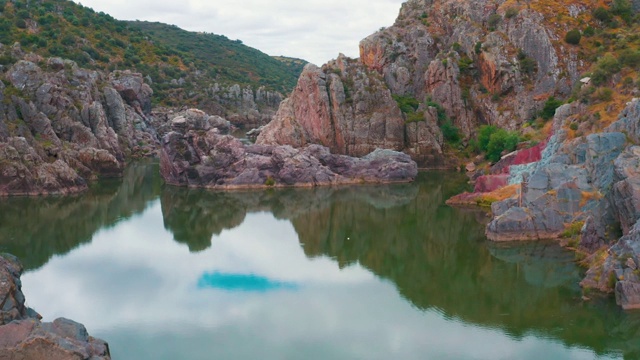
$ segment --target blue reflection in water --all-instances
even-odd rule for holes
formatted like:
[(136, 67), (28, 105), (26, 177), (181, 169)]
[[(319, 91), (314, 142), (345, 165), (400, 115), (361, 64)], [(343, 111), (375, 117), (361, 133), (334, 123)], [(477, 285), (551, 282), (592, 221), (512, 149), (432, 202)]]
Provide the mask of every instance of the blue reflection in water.
[(276, 281), (260, 276), (253, 274), (232, 274), (217, 272), (211, 273), (204, 273), (200, 278), (197, 285), (199, 289), (212, 288), (230, 291), (259, 292), (263, 292), (282, 289), (289, 290), (296, 290), (299, 286), (294, 283)]

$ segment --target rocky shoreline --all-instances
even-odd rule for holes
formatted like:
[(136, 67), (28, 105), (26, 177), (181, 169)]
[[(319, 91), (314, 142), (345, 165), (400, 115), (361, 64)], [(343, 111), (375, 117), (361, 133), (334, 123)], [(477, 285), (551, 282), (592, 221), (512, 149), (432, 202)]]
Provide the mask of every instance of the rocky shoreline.
[(90, 336), (83, 325), (65, 318), (59, 318), (51, 322), (42, 322), (40, 314), (25, 306), (25, 297), (22, 292), (20, 279), (23, 269), (18, 259), (11, 255), (5, 254), (0, 254), (0, 359), (59, 360), (75, 359), (82, 360), (110, 360), (109, 346), (105, 341)]
[[(635, 127), (640, 120), (640, 100), (634, 98), (626, 107), (617, 120), (603, 132), (582, 137), (570, 138), (565, 124), (583, 110), (580, 105), (572, 104), (563, 105), (556, 112), (553, 124), (553, 134), (542, 150), (538, 161), (511, 164), (504, 175), (485, 175), (477, 178), (475, 192), (458, 195), (448, 201), (451, 205), (470, 204), (491, 204), (492, 219), (486, 228), (486, 237), (492, 241), (511, 241), (557, 239), (586, 258), (582, 263), (589, 269), (581, 285), (584, 289), (593, 288), (605, 292), (615, 293), (617, 303), (625, 309), (640, 309), (640, 204), (640, 147), (634, 145), (640, 136)], [(479, 184), (493, 177), (500, 177), (495, 186), (484, 187)], [(500, 162), (493, 167), (500, 168)]]

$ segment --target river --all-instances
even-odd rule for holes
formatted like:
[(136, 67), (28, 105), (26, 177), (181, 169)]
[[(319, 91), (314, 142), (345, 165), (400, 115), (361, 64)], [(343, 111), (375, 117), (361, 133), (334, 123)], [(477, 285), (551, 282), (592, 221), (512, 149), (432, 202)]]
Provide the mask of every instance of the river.
[(592, 300), (584, 301), (578, 283), (584, 273), (573, 263), (573, 254), (552, 243), (493, 244), (482, 235), (486, 216), (482, 211), (450, 208), (443, 201), (466, 187), (466, 177), (455, 173), (422, 173), (413, 184), (306, 189), (271, 189), (263, 191), (219, 192), (183, 189), (162, 185), (156, 163), (130, 164), (122, 180), (102, 180), (81, 196), (0, 199), (0, 251), (16, 254), (26, 266), (22, 281), (28, 305), (44, 315), (47, 322), (63, 315), (86, 325), (90, 334), (108, 340), (113, 359), (583, 359), (640, 359), (640, 313), (619, 310), (612, 298), (589, 294)]

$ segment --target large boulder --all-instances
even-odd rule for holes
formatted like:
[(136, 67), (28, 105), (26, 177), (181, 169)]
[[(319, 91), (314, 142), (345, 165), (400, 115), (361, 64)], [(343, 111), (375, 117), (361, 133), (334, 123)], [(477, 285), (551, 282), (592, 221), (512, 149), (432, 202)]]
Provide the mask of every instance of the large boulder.
[(55, 320), (51, 323), (41, 322), (39, 314), (25, 306), (25, 297), (21, 290), (20, 276), (22, 272), (22, 266), (16, 258), (7, 254), (0, 254), (0, 303), (2, 307), (0, 311), (0, 359), (24, 359), (37, 360), (41, 359), (54, 360), (105, 360), (110, 359), (108, 344), (102, 340), (91, 337), (83, 325), (68, 319), (60, 318)]

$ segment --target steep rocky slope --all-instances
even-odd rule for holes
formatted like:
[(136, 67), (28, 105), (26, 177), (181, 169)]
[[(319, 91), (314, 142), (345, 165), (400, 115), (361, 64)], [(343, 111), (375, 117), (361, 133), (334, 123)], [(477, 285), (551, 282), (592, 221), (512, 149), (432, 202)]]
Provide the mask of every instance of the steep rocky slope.
[[(59, 57), (73, 60), (82, 68), (110, 72), (116, 69), (128, 69), (143, 74), (147, 83), (155, 92), (154, 104), (177, 107), (187, 105), (202, 108), (211, 113), (228, 117), (239, 124), (248, 126), (261, 125), (269, 121), (275, 112), (283, 94), (291, 90), (306, 61), (282, 57), (273, 57), (222, 35), (189, 32), (172, 25), (157, 23), (120, 21), (102, 12), (98, 13), (76, 2), (65, 0), (31, 1), (14, 1), (0, 0), (0, 43), (10, 47), (17, 42), (27, 51), (46, 57)], [(0, 65), (7, 66), (22, 58), (4, 54), (0, 59)]]
[[(590, 62), (579, 57), (580, 49), (561, 40), (575, 23), (592, 21), (591, 10), (593, 4), (572, 4), (556, 14), (551, 2), (519, 3), (504, 1), (411, 0), (403, 4), (394, 26), (382, 29), (360, 42), (360, 60), (350, 60), (342, 56), (319, 69), (310, 66), (305, 69), (289, 99), (283, 103), (273, 122), (267, 126), (258, 139), (258, 143), (283, 143), (298, 146), (305, 143), (320, 143), (344, 154), (360, 155), (366, 148), (385, 147), (406, 151), (424, 166), (441, 166), (448, 163), (445, 149), (447, 140), (455, 141), (452, 129), (461, 137), (464, 146), (482, 123), (509, 129), (518, 129), (538, 113), (550, 96), (566, 97)], [(556, 16), (565, 16), (564, 20), (549, 26)], [(392, 94), (397, 102), (391, 101)]]
[(157, 145), (155, 126), (150, 115), (152, 90), (144, 81), (141, 75), (127, 71), (116, 71), (108, 73), (80, 68), (75, 62), (58, 58), (45, 59), (35, 54), (25, 54), (18, 45), (8, 48), (0, 48), (4, 53), (21, 59), (0, 74), (0, 162), (0, 194), (43, 194), (77, 192), (86, 188), (86, 182), (99, 176), (121, 176), (126, 157), (152, 155)]

